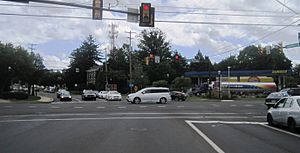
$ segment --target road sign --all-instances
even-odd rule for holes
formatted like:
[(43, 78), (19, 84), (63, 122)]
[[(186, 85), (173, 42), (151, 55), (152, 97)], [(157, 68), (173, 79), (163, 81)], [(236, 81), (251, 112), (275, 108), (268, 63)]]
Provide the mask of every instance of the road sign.
[(128, 8), (128, 12), (130, 12), (132, 13), (128, 13), (127, 16), (127, 21), (129, 22), (138, 23), (138, 13), (139, 13), (138, 9)]
[(299, 47), (300, 45), (299, 43), (294, 43), (292, 44), (287, 45), (283, 48), (290, 48)]
[(129, 85), (130, 89), (131, 88), (135, 85), (131, 83)]

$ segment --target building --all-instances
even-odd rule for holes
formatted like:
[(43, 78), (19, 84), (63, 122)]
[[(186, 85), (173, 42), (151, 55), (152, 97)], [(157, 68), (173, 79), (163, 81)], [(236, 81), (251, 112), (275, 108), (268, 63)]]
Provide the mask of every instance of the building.
[(94, 84), (95, 86), (96, 82), (97, 74), (102, 67), (103, 66), (94, 66), (92, 67), (88, 70), (86, 70), (87, 74), (87, 84)]

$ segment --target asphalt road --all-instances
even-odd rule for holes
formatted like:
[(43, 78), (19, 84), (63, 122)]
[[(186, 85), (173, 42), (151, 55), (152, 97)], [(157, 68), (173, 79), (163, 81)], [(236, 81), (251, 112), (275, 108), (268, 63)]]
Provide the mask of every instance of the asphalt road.
[(17, 152), (28, 153), (64, 153), (68, 152), (77, 153), (154, 153), (197, 153), (201, 152), (206, 153), (219, 153), (226, 152), (233, 153), (246, 152), (282, 153), (286, 152), (289, 153), (298, 152), (300, 141), (299, 133), (294, 134), (287, 132), (283, 127), (270, 127), (265, 123), (266, 107), (262, 101), (205, 102), (173, 102), (166, 104), (145, 103), (136, 105), (125, 102), (99, 100), (95, 101), (81, 101), (80, 97), (71, 102), (60, 102), (56, 101), (50, 104), (0, 104), (0, 153), (13, 153)]

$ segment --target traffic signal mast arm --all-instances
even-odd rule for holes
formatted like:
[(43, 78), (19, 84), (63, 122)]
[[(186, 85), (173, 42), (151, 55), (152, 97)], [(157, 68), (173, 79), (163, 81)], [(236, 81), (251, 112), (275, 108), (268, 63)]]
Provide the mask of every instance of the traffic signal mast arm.
[(51, 4), (67, 6), (83, 8), (90, 9), (99, 9), (104, 11), (108, 11), (120, 13), (130, 14), (137, 15), (141, 15), (138, 13), (130, 12), (126, 11), (118, 10), (113, 9), (101, 8), (85, 5), (72, 3), (66, 2), (55, 1), (47, 0), (3, 0), (6, 1), (15, 2), (26, 3), (33, 2), (42, 3)]

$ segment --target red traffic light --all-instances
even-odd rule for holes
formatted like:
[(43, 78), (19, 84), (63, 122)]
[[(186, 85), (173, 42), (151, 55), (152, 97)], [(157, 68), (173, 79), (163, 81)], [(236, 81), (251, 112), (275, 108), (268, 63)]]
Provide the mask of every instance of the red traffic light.
[(175, 59), (178, 60), (179, 58), (178, 54), (177, 56), (176, 54)]
[(143, 9), (144, 11), (148, 11), (150, 8), (150, 6), (148, 4), (144, 4)]

